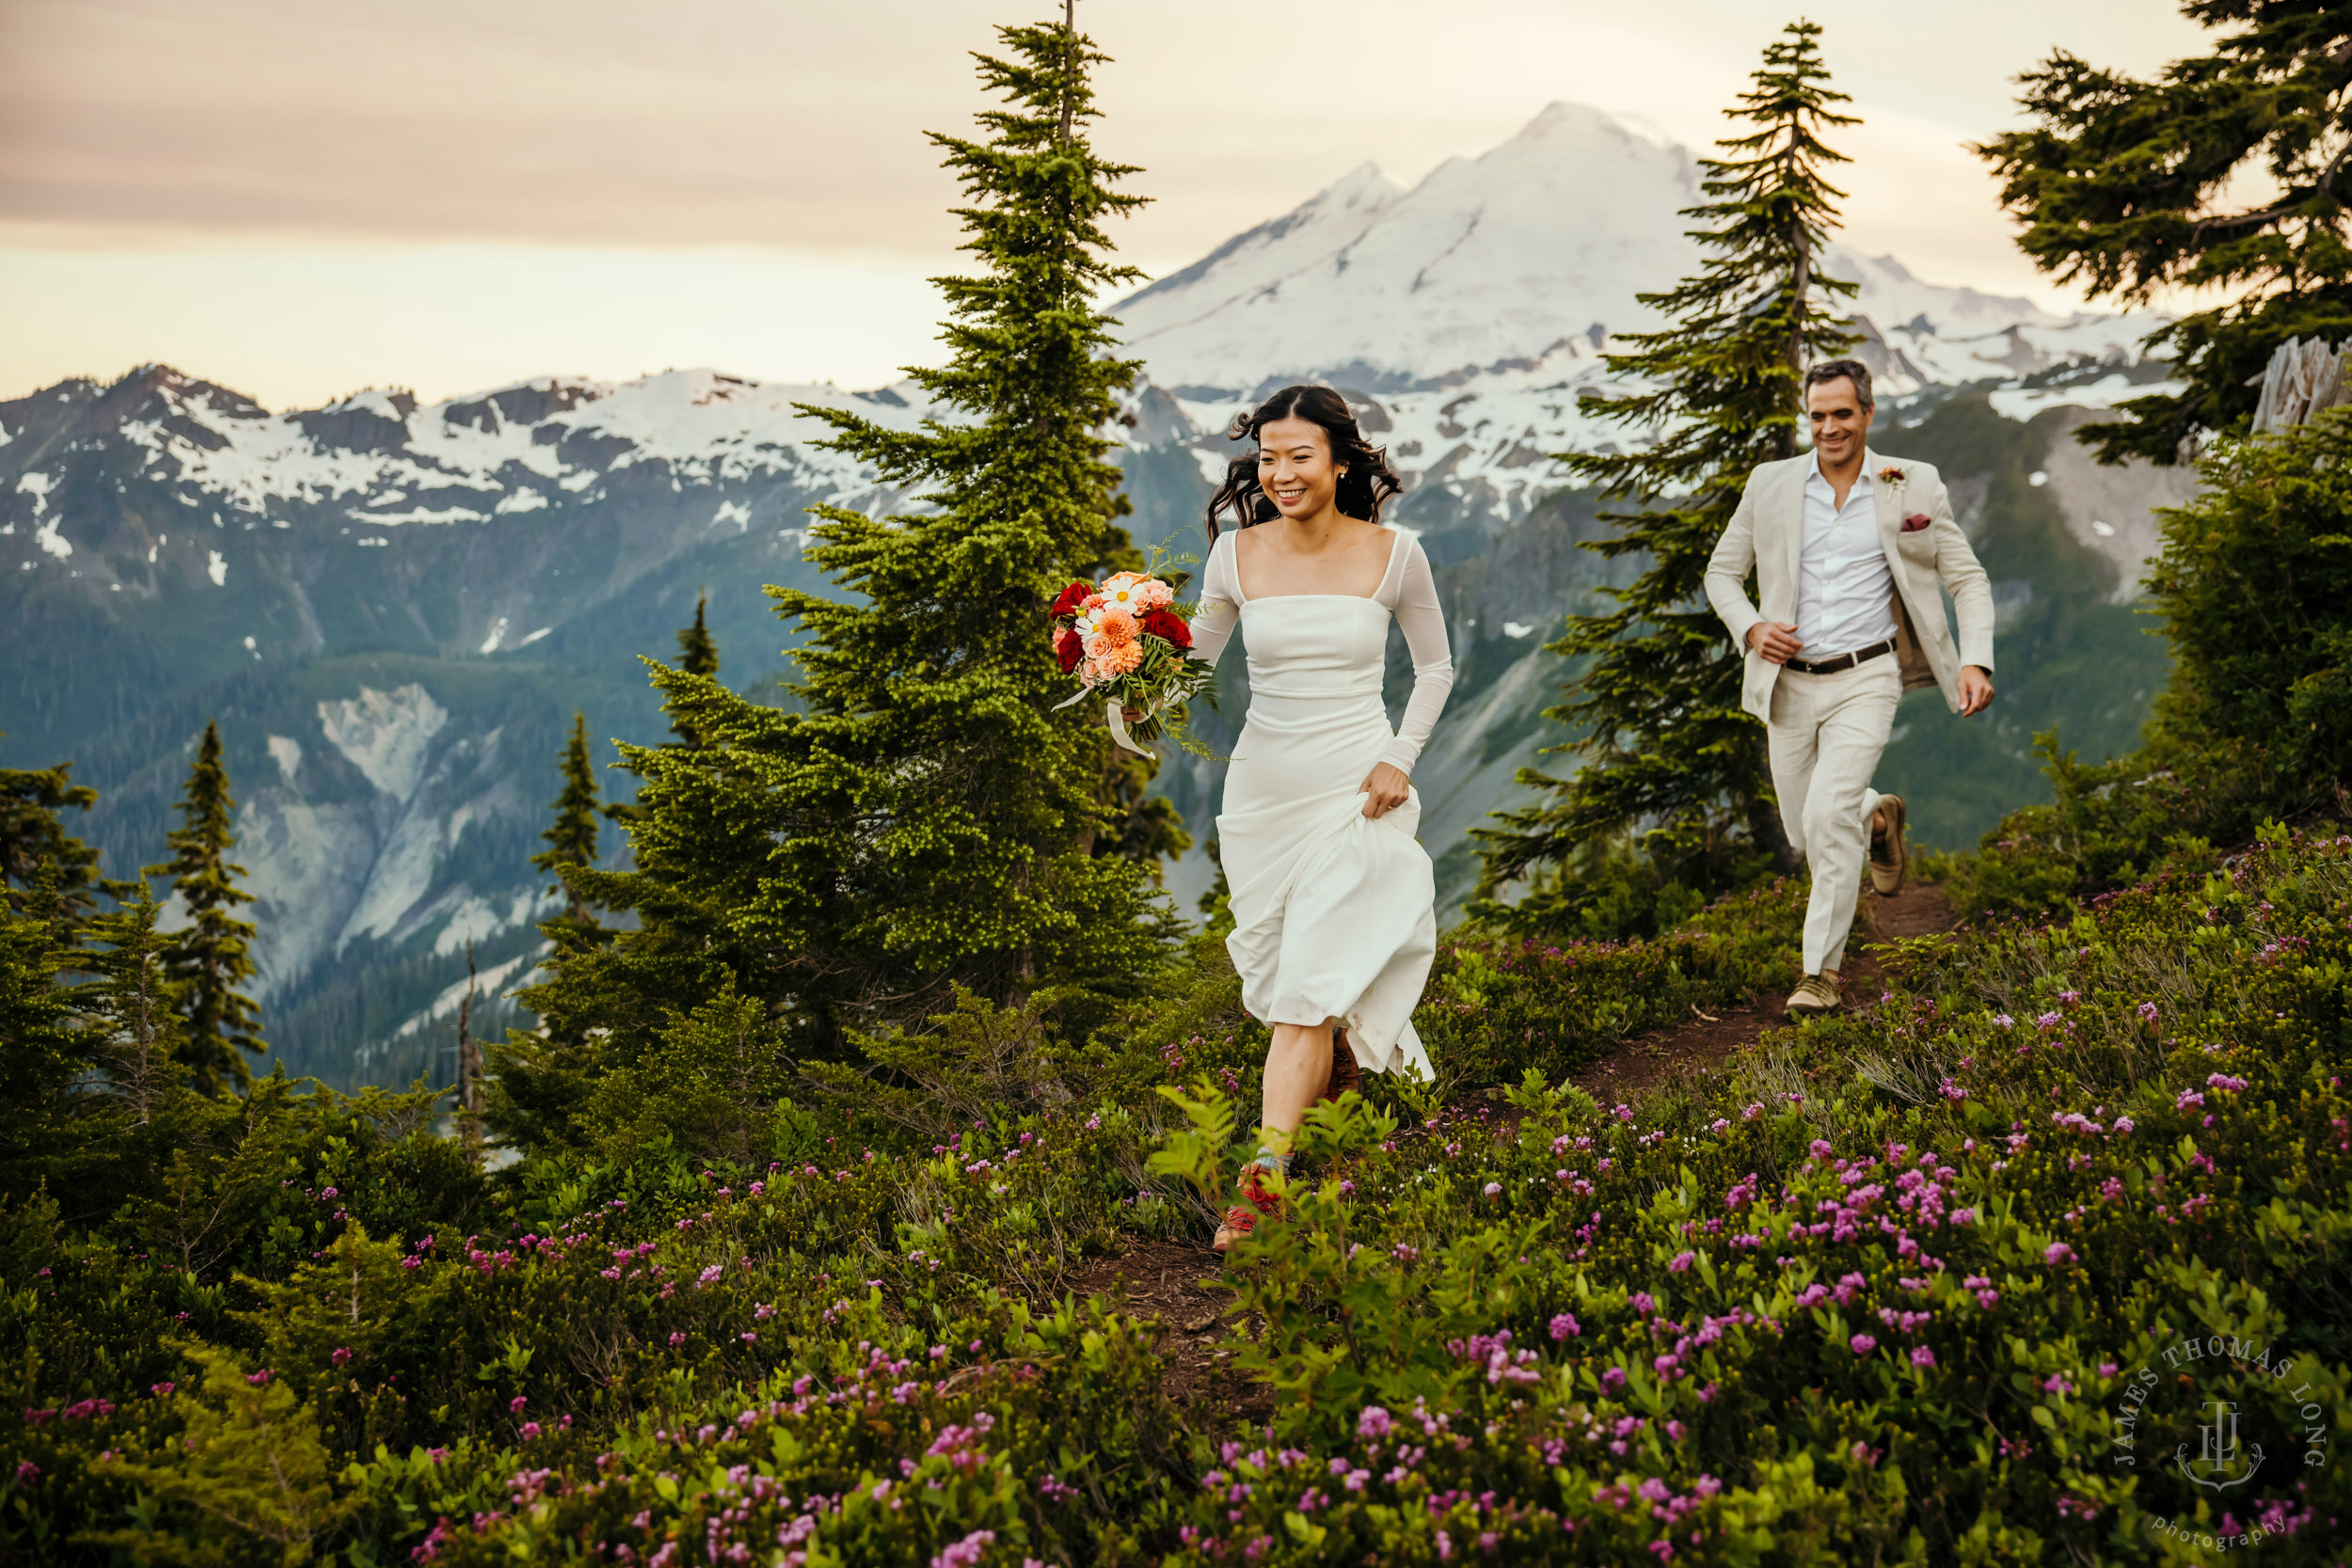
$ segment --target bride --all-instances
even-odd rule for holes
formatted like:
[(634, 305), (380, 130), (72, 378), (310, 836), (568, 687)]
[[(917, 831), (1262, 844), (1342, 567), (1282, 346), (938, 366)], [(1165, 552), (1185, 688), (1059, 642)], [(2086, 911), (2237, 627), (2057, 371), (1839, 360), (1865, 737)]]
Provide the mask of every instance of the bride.
[[(1251, 705), (1233, 752), (1216, 828), (1235, 926), (1227, 945), (1242, 979), (1245, 1009), (1272, 1028), (1263, 1088), (1263, 1145), (1240, 1175), (1242, 1202), (1228, 1210), (1215, 1244), (1222, 1250), (1280, 1205), (1264, 1178), (1289, 1170), (1292, 1138), (1312, 1102), (1353, 1086), (1360, 1069), (1429, 1075), (1428, 1058), (1409, 1022), (1436, 950), (1432, 863), (1416, 839), (1420, 806), (1407, 776), (1452, 688), (1452, 662), (1430, 568), (1416, 539), (1377, 519), (1401, 484), (1380, 451), (1366, 443), (1343, 398), (1325, 386), (1292, 386), (1232, 422), (1228, 438), (1255, 437), (1257, 451), (1235, 458), (1207, 511), (1212, 545), (1193, 631), (1196, 656), (1215, 663), (1236, 626), (1246, 626)], [(1402, 626), (1416, 675), (1401, 725), (1391, 732), (1381, 695), (1390, 620)], [(1220, 534), (1218, 517), (1230, 512), (1239, 526)]]

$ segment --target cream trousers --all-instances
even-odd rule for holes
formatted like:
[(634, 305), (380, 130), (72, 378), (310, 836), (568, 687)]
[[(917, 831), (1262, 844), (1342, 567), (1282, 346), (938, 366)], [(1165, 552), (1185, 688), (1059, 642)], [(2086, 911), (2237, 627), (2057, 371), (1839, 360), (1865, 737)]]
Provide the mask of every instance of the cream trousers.
[(1880, 800), (1870, 780), (1890, 735), (1902, 688), (1896, 657), (1883, 655), (1852, 668), (1825, 675), (1782, 669), (1775, 682), (1768, 728), (1770, 764), (1785, 832), (1794, 848), (1810, 864), (1811, 887), (1803, 939), (1804, 970), (1809, 975), (1841, 968), (1868, 851), (1869, 819)]

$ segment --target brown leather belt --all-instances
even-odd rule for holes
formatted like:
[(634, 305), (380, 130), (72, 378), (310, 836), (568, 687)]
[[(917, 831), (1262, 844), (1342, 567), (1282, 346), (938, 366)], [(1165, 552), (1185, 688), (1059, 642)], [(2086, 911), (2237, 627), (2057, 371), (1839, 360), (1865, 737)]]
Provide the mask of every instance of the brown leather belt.
[(1822, 660), (1807, 661), (1792, 657), (1785, 662), (1785, 668), (1806, 673), (1825, 674), (1842, 672), (1873, 658), (1894, 651), (1898, 645), (1895, 639), (1889, 639), (1859, 650)]

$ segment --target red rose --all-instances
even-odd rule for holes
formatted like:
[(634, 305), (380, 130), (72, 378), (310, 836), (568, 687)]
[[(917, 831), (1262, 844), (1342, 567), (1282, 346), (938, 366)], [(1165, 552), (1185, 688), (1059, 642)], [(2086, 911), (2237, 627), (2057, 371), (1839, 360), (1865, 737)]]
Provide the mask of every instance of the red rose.
[(1184, 620), (1166, 609), (1154, 609), (1145, 612), (1141, 619), (1141, 628), (1145, 633), (1162, 638), (1179, 649), (1189, 649), (1193, 644), (1188, 626)]
[(1055, 601), (1049, 613), (1051, 619), (1058, 619), (1074, 613), (1083, 601), (1094, 591), (1092, 584), (1084, 582), (1072, 582)]
[(1061, 671), (1066, 674), (1073, 670), (1083, 656), (1083, 644), (1076, 631), (1071, 628), (1063, 628), (1056, 637), (1054, 645), (1055, 653)]

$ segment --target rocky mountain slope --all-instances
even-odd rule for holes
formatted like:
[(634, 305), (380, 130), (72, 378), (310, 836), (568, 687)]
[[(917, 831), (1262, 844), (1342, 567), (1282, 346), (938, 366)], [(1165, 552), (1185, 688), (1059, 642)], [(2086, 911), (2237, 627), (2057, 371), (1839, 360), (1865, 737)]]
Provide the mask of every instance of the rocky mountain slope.
[[(888, 421), (920, 419), (914, 390), (768, 386), (700, 370), (611, 385), (554, 376), (431, 405), (385, 390), (276, 415), (228, 389), (151, 366), (107, 386), (74, 380), (0, 406), (0, 758), (20, 767), (70, 758), (107, 797), (91, 830), (117, 873), (156, 857), (193, 736), (218, 714), (242, 806), (240, 855), (260, 895), (262, 988), (272, 1036), (291, 1068), (344, 1082), (444, 1074), (470, 944), (485, 996), (528, 973), (542, 890), (528, 867), (573, 710), (601, 737), (659, 738), (661, 724), (633, 655), (665, 656), (705, 589), (732, 684), (771, 691), (785, 658), (760, 584), (818, 585), (799, 555), (810, 503), (903, 504), (830, 452), (793, 403), (855, 406)], [(1442, 166), (1407, 192), (1366, 168), (1118, 307), (1149, 377), (1132, 404), (1125, 458), (1139, 535), (1198, 554), (1200, 508), (1230, 451), (1221, 428), (1256, 393), (1306, 375), (1343, 386), (1409, 481), (1396, 519), (1420, 531), (1440, 575), (1463, 678), (1417, 776), (1447, 898), (1458, 900), (1476, 867), (1467, 831), (1515, 795), (1512, 774), (1558, 734), (1540, 717), (1565, 672), (1540, 645), (1605, 583), (1594, 497), (1562, 490), (1549, 453), (1623, 437), (1578, 413), (1611, 335), (1651, 324), (1634, 294), (1667, 286), (1696, 259), (1675, 211), (1692, 199), (1691, 156), (1588, 109), (1556, 104), (1495, 150)], [(2037, 784), (2027, 742), (2053, 721), (2092, 754), (2129, 740), (2162, 666), (2127, 601), (2153, 535), (2148, 510), (2185, 492), (2178, 473), (2094, 468), (2063, 436), (2085, 413), (2165, 374), (2135, 348), (2149, 322), (2075, 315), (1921, 282), (1896, 261), (1836, 252), (1829, 264), (1863, 281), (1863, 325), (1886, 398), (1884, 450), (1943, 465), (2001, 588), (2004, 695), (1994, 722), (1966, 728), (1915, 704), (1888, 760), (1931, 837), (1962, 842)], [(1161, 778), (1202, 838), (1211, 827), (1214, 770), (1179, 755)], [(1229, 733), (1247, 698), (1238, 658), (1206, 734)], [(1187, 901), (1212, 873), (1198, 847), (1169, 877)]]

